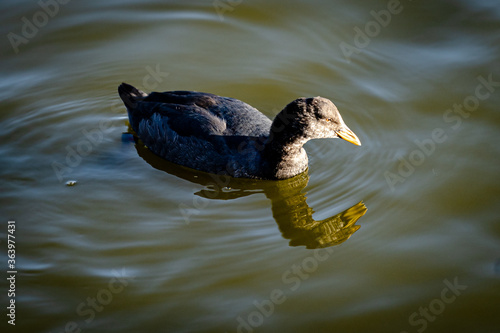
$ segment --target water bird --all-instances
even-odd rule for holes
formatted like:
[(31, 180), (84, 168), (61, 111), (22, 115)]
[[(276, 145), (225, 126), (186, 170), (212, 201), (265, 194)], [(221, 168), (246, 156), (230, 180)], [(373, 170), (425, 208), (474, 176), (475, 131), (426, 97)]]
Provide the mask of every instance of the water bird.
[(130, 125), (137, 136), (153, 153), (176, 164), (213, 174), (226, 175), (238, 178), (246, 178), (276, 180), (291, 178), (304, 172), (308, 167), (308, 158), (303, 145), (311, 139), (326, 138), (339, 138), (359, 146), (361, 145), (359, 138), (347, 127), (333, 101), (322, 97), (298, 98), (287, 105), (272, 121), (255, 108), (237, 99), (202, 92), (184, 91), (153, 92), (148, 94), (126, 83), (122, 83), (117, 90), (127, 109)]

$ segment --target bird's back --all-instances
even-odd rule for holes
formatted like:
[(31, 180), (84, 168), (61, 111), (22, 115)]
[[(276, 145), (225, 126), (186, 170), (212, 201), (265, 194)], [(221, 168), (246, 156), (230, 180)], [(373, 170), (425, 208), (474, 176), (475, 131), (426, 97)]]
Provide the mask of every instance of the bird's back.
[(175, 163), (201, 170), (214, 173), (222, 172), (238, 176), (234, 168), (245, 174), (247, 169), (258, 169), (258, 157), (254, 151), (246, 148), (254, 146), (256, 141), (262, 142), (269, 134), (272, 121), (250, 105), (236, 99), (206, 93), (187, 91), (175, 91), (146, 94), (125, 83), (119, 86), (119, 93), (127, 108), (131, 126), (142, 141), (156, 154)]

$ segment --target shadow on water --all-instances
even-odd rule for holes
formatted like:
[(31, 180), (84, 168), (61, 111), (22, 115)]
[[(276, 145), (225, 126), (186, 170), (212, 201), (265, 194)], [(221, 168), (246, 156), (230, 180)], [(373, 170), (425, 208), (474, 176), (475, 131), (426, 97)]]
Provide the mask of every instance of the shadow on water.
[(329, 247), (341, 244), (361, 227), (355, 223), (368, 211), (363, 201), (331, 217), (317, 221), (313, 219), (313, 210), (306, 202), (306, 192), (303, 191), (309, 180), (308, 171), (289, 179), (276, 181), (235, 178), (225, 175), (211, 174), (177, 165), (157, 156), (134, 137), (137, 152), (148, 164), (157, 169), (205, 187), (194, 195), (209, 199), (226, 200), (239, 198), (258, 193), (266, 195), (271, 201), (273, 216), (284, 238), (290, 240), (290, 246), (304, 246), (309, 249)]

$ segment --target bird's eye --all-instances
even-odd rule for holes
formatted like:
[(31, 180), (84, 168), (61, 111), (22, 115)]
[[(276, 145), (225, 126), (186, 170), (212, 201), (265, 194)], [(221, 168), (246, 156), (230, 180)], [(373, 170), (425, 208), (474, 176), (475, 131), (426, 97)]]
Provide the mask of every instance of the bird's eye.
[(327, 123), (328, 122), (332, 122), (334, 120), (330, 118), (326, 118)]

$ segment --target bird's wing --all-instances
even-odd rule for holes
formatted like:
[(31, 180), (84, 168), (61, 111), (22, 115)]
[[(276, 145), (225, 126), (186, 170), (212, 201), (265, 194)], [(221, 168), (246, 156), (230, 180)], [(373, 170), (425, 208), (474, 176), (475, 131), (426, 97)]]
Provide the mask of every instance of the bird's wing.
[(203, 108), (191, 105), (189, 106), (178, 104), (171, 104), (146, 101), (147, 100), (137, 103), (136, 108), (130, 111), (131, 124), (133, 128), (140, 135), (144, 131), (144, 127), (151, 126), (168, 130), (174, 131), (177, 135), (186, 137), (189, 136), (207, 139), (211, 136), (216, 135), (223, 135), (226, 129), (226, 124), (224, 120)]
[(152, 102), (165, 104), (175, 106), (179, 110), (183, 109), (182, 106), (187, 107), (183, 110), (188, 110), (193, 113), (190, 117), (198, 118), (201, 120), (215, 119), (214, 121), (220, 120), (224, 121), (226, 125), (224, 135), (253, 136), (259, 136), (268, 135), (272, 121), (259, 111), (246, 103), (236, 99), (206, 93), (187, 91), (170, 91), (172, 92), (152, 93), (145, 98), (143, 102)]
[[(180, 135), (205, 137), (211, 135), (253, 136), (258, 137), (269, 135), (271, 120), (251, 106), (239, 100), (206, 93), (187, 91), (173, 91), (160, 93), (154, 92), (149, 95), (123, 82), (118, 89), (120, 96), (127, 107), (132, 128), (137, 132), (139, 124), (147, 119), (149, 123), (157, 124), (159, 120)], [(156, 120), (152, 121), (153, 115)]]

